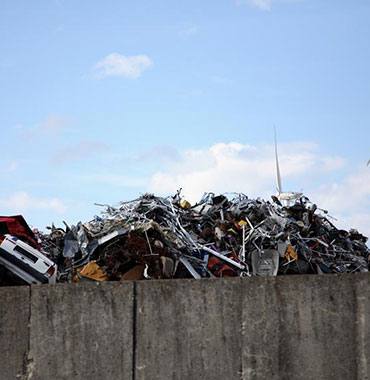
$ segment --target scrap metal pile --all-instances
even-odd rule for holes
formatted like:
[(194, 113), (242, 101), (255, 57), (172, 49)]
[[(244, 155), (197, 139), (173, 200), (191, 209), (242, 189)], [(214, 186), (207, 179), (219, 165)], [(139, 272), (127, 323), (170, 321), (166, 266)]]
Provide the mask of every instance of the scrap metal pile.
[(122, 202), (117, 207), (98, 205), (105, 207), (100, 217), (96, 216), (92, 221), (63, 229), (52, 227), (49, 235), (37, 234), (43, 253), (58, 264), (58, 281), (63, 282), (90, 280), (101, 281), (110, 280), (117, 281), (147, 279), (192, 278), (239, 276), (272, 276), (286, 274), (311, 274), (357, 272), (368, 272), (370, 249), (366, 246), (367, 238), (355, 230), (346, 231), (336, 228), (325, 211), (319, 209), (304, 196), (285, 207), (273, 196), (273, 202), (249, 198), (244, 194), (222, 195), (207, 194), (194, 206), (182, 198), (179, 191), (174, 197), (164, 198), (146, 194), (131, 202)]
[(50, 234), (44, 234), (36, 230), (32, 231), (21, 216), (0, 217), (0, 285), (88, 281), (116, 281), (150, 279), (224, 277), (229, 276), (274, 276), (284, 274), (310, 274), (368, 272), (370, 251), (366, 244), (367, 238), (355, 230), (345, 231), (335, 227), (326, 211), (320, 209), (303, 195), (283, 206), (278, 197), (272, 197), (273, 203), (259, 199), (250, 199), (244, 194), (223, 195), (207, 194), (194, 206), (184, 199), (179, 191), (175, 196), (164, 198), (148, 194), (130, 202), (122, 202), (116, 207), (105, 205), (102, 213), (89, 222), (70, 227), (65, 223), (64, 228), (50, 227)]

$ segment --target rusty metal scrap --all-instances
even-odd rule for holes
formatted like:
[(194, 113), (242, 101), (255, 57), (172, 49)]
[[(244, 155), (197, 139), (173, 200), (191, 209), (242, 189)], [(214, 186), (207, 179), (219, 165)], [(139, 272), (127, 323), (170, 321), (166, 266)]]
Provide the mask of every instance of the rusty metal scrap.
[(234, 276), (269, 276), (304, 273), (311, 274), (357, 272), (366, 272), (369, 268), (369, 249), (366, 244), (367, 238), (355, 230), (344, 231), (336, 228), (327, 214), (303, 196), (287, 207), (272, 198), (273, 202), (249, 198), (245, 194), (218, 195), (208, 193), (194, 206), (181, 197), (180, 190), (175, 196), (162, 197), (146, 194), (130, 202), (121, 202), (117, 206), (97, 205), (103, 208), (101, 215), (86, 223), (80, 223), (64, 230), (53, 227), (49, 235), (40, 234), (39, 238), (44, 251), (49, 253), (49, 257), (58, 262), (59, 281), (72, 281), (74, 275), (92, 261), (104, 274), (104, 279), (119, 281), (134, 279), (200, 278)]
[[(199, 202), (192, 206), (178, 191), (174, 196), (162, 197), (146, 194), (130, 202), (122, 202), (115, 206), (97, 205), (103, 209), (100, 215), (87, 222), (71, 226), (64, 222), (64, 228), (58, 228), (52, 225), (47, 234), (34, 229), (35, 242), (43, 255), (55, 262), (58, 269), (57, 282), (146, 280), (151, 279), (232, 277), (269, 276), (292, 274), (311, 274), (367, 272), (369, 268), (369, 250), (366, 237), (354, 229), (347, 231), (336, 228), (329, 214), (303, 196), (291, 202), (283, 203), (274, 196), (271, 201), (249, 198), (244, 194), (216, 195), (212, 193), (205, 194)], [(3, 274), (5, 268), (0, 268), (0, 284), (9, 284), (13, 277)]]

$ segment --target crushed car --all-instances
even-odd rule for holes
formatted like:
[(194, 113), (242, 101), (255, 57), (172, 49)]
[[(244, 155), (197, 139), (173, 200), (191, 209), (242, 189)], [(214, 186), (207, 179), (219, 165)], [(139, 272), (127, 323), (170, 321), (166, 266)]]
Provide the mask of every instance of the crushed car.
[(38, 249), (41, 248), (35, 235), (21, 215), (7, 217), (3, 216), (0, 217), (0, 265), (18, 279), (20, 283), (31, 284), (55, 284), (57, 279), (57, 265)]
[(0, 236), (0, 264), (24, 281), (28, 284), (55, 284), (57, 276), (57, 265), (40, 252), (16, 237), (11, 235), (6, 235), (4, 236)]

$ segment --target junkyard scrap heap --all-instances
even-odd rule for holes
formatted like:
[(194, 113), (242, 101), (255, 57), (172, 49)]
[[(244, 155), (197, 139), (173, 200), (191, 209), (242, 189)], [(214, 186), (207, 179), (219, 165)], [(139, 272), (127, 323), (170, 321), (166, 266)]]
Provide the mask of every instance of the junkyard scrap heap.
[(34, 231), (42, 253), (58, 265), (58, 282), (98, 281), (116, 281), (150, 279), (195, 278), (238, 276), (272, 276), (288, 274), (312, 274), (358, 272), (367, 272), (369, 267), (369, 249), (366, 244), (367, 238), (355, 230), (346, 231), (337, 228), (326, 211), (319, 208), (303, 196), (288, 205), (284, 205), (274, 196), (272, 202), (249, 198), (242, 193), (229, 196), (207, 193), (194, 207), (178, 193), (174, 196), (164, 198), (148, 194), (129, 202), (122, 202), (116, 207), (105, 205), (101, 215), (88, 222), (61, 229), (53, 226), (49, 234)]

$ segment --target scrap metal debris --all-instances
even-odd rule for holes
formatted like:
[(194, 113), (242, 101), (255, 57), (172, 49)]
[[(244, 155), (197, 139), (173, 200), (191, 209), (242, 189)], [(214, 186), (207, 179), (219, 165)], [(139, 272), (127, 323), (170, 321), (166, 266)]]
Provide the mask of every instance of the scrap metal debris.
[(208, 193), (194, 206), (181, 197), (181, 189), (175, 196), (162, 197), (146, 194), (130, 202), (122, 202), (116, 206), (98, 205), (103, 208), (101, 215), (88, 222), (62, 228), (50, 227), (50, 234), (35, 232), (41, 252), (58, 264), (58, 282), (99, 281), (119, 281), (149, 279), (194, 278), (241, 276), (272, 276), (288, 274), (310, 274), (368, 272), (370, 249), (366, 246), (367, 238), (355, 230), (346, 231), (336, 228), (327, 212), (320, 209), (303, 196), (287, 205), (283, 205), (277, 197), (272, 197), (273, 202), (249, 198), (245, 194), (219, 195)]

